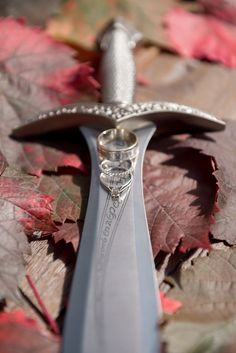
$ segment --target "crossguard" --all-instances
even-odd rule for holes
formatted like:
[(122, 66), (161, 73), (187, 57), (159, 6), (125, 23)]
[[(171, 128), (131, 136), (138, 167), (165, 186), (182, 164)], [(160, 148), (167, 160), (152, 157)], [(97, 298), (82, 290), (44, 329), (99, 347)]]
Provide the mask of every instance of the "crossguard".
[(206, 131), (219, 131), (225, 129), (225, 122), (216, 118), (211, 115), (191, 107), (174, 103), (164, 102), (148, 102), (146, 103), (122, 104), (117, 105), (98, 103), (84, 103), (65, 106), (39, 115), (31, 120), (25, 125), (18, 128), (13, 131), (14, 137), (21, 137), (38, 135), (52, 131), (81, 126), (88, 126), (96, 128), (100, 130), (108, 128), (117, 127), (126, 128), (130, 130), (139, 129), (146, 125), (150, 121), (154, 122), (157, 126), (158, 135), (166, 135), (182, 133), (196, 133)]

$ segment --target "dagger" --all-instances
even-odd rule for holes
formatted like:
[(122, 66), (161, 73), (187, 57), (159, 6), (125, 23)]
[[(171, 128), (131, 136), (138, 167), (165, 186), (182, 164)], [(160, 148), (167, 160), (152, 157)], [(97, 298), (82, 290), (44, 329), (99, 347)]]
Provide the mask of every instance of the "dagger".
[[(40, 115), (14, 131), (14, 136), (22, 137), (75, 126), (80, 128), (88, 144), (91, 156), (92, 172), (89, 198), (83, 232), (70, 295), (63, 335), (63, 353), (158, 353), (160, 349), (157, 325), (160, 312), (153, 260), (144, 206), (142, 187), (142, 167), (145, 150), (150, 139), (157, 129), (157, 135), (209, 131), (218, 131), (224, 129), (225, 123), (211, 115), (190, 107), (167, 102), (133, 103), (135, 87), (135, 68), (132, 51), (141, 37), (140, 33), (122, 19), (115, 19), (108, 25), (98, 39), (100, 49), (102, 53), (101, 65), (102, 103), (80, 103), (64, 106)], [(133, 137), (136, 141), (131, 147), (138, 145), (138, 151), (135, 156), (131, 156), (128, 148), (119, 147), (119, 144), (129, 144)], [(105, 158), (99, 149), (100, 141), (105, 150)], [(104, 141), (104, 130), (109, 138)], [(124, 149), (128, 154), (125, 158)]]

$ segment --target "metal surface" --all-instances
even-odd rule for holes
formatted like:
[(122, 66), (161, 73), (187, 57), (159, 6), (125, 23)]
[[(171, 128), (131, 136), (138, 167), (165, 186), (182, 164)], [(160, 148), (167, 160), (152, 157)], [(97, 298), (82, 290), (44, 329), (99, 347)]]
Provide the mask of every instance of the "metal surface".
[(158, 135), (167, 135), (181, 133), (196, 133), (206, 131), (219, 131), (225, 129), (225, 122), (209, 114), (194, 108), (174, 103), (164, 102), (148, 102), (146, 103), (137, 103), (125, 105), (120, 104), (116, 105), (93, 103), (81, 103), (65, 106), (42, 114), (29, 120), (28, 124), (19, 127), (13, 131), (14, 137), (21, 137), (37, 135), (48, 132), (72, 127), (83, 126), (89, 126), (103, 130), (107, 128), (117, 127), (130, 129), (141, 128), (146, 125), (151, 121), (157, 125), (158, 129)]
[[(18, 137), (32, 135), (73, 126), (82, 126), (82, 130), (89, 146), (92, 160), (92, 178), (88, 208), (69, 303), (64, 334), (63, 353), (159, 353), (157, 330), (158, 309), (156, 284), (153, 269), (153, 262), (142, 193), (142, 165), (145, 149), (149, 139), (155, 130), (154, 122), (159, 134), (165, 134), (221, 130), (226, 126), (224, 122), (208, 114), (190, 107), (164, 102), (132, 103), (134, 88), (134, 66), (131, 50), (139, 36), (122, 22), (118, 21), (110, 24), (107, 30), (102, 34), (100, 42), (104, 52), (101, 72), (103, 83), (103, 103), (83, 103), (67, 106), (42, 114), (28, 124), (14, 131), (14, 135)], [(110, 127), (118, 127), (136, 129), (139, 145), (139, 154), (134, 173), (134, 181), (125, 193), (121, 203), (115, 204), (110, 195), (102, 186), (99, 179), (100, 172), (96, 144), (96, 139), (100, 131)]]
[(133, 28), (127, 26), (120, 20), (118, 21), (112, 21), (102, 36), (100, 42), (100, 48), (103, 52), (103, 56), (100, 68), (100, 72), (102, 85), (102, 101), (117, 104), (121, 103), (124, 104), (132, 103), (135, 89), (135, 66), (132, 53), (132, 48), (136, 45), (136, 41), (139, 40), (140, 36)]
[[(157, 353), (158, 339), (156, 326), (158, 318), (157, 293), (155, 286), (152, 254), (146, 222), (142, 191), (142, 166), (144, 151), (149, 140), (156, 128), (151, 126), (137, 132), (141, 153), (138, 158), (135, 169), (135, 182), (121, 201), (114, 201), (100, 183), (98, 166), (99, 162), (96, 147), (97, 130), (82, 128), (82, 132), (88, 142), (92, 161), (92, 171), (91, 190), (81, 244), (73, 282), (67, 314), (64, 335), (63, 352), (74, 353)], [(139, 207), (134, 207), (137, 203)]]

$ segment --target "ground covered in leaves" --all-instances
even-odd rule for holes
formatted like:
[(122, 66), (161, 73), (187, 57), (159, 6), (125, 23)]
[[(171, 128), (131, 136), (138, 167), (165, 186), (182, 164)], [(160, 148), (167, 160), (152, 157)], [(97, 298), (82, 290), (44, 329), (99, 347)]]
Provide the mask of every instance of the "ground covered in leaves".
[[(85, 213), (90, 179), (90, 165), (88, 152), (81, 134), (77, 130), (54, 133), (29, 141), (18, 141), (11, 136), (12, 130), (38, 113), (77, 100), (97, 100), (99, 96), (99, 85), (96, 72), (98, 55), (91, 47), (98, 30), (112, 14), (123, 14), (138, 25), (142, 13), (141, 29), (145, 35), (144, 41), (135, 52), (138, 75), (137, 101), (164, 100), (194, 106), (227, 120), (227, 127), (224, 132), (175, 136), (164, 138), (154, 137), (149, 145), (144, 162), (144, 191), (147, 216), (164, 314), (160, 321), (161, 336), (164, 353), (230, 353), (235, 351), (236, 318), (235, 314), (236, 272), (236, 244), (235, 223), (236, 201), (236, 106), (235, 99), (236, 77), (235, 66), (236, 30), (232, 15), (236, 8), (235, 1), (191, 1), (170, 0), (157, 3), (151, 0), (145, 2), (145, 10), (132, 1), (110, 3), (93, 1), (94, 13), (75, 1), (66, 1), (63, 8), (60, 1), (52, 2), (60, 13), (52, 18), (54, 7), (43, 1), (33, 9), (25, 0), (25, 7), (18, 8), (16, 2), (10, 7), (2, 3), (0, 9), (0, 39), (0, 75), (1, 81), (0, 104), (1, 113), (0, 122), (0, 296), (1, 300), (0, 325), (0, 351), (4, 353), (35, 351), (44, 353), (59, 352), (61, 328), (67, 304), (68, 294)], [(28, 23), (44, 25), (44, 29), (30, 27)], [(8, 16), (26, 16), (25, 22)], [(202, 30), (190, 32), (198, 26)]]

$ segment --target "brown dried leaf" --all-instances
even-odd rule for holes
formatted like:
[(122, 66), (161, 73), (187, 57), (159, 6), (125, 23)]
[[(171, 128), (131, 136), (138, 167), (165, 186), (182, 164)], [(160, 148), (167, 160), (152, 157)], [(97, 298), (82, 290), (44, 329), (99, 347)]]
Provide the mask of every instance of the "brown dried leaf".
[(236, 305), (235, 296), (236, 298), (236, 248), (229, 248), (226, 250), (212, 250), (208, 256), (194, 259), (191, 267), (177, 271), (171, 278), (171, 282), (174, 286), (167, 295), (170, 297), (179, 300), (184, 304), (174, 318), (176, 320), (198, 322), (208, 322), (232, 319), (235, 315)]
[[(236, 319), (234, 318), (230, 320), (210, 323), (197, 323), (185, 321), (175, 322), (177, 321), (171, 321), (166, 325), (162, 331), (161, 337), (165, 343), (165, 353), (235, 353), (235, 331)], [(234, 348), (234, 350), (230, 349)]]

